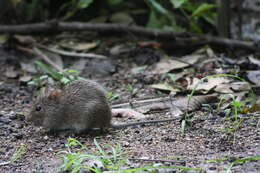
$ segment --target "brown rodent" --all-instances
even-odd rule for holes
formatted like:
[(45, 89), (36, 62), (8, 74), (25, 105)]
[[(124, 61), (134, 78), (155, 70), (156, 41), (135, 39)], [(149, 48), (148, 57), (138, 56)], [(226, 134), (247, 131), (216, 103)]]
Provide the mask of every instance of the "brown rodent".
[(67, 85), (61, 90), (57, 89), (53, 90), (46, 90), (37, 98), (32, 107), (30, 114), (26, 118), (26, 120), (33, 123), (37, 126), (41, 126), (52, 131), (72, 130), (78, 132), (84, 131), (88, 129), (96, 128), (100, 128), (100, 129), (112, 127), (113, 128), (121, 128), (138, 125), (153, 123), (163, 122), (175, 120), (176, 118), (169, 119), (144, 121), (130, 123), (126, 123), (117, 125), (111, 124), (111, 109), (107, 101), (105, 91), (102, 86), (97, 83), (93, 81), (87, 80), (77, 80), (72, 82)]

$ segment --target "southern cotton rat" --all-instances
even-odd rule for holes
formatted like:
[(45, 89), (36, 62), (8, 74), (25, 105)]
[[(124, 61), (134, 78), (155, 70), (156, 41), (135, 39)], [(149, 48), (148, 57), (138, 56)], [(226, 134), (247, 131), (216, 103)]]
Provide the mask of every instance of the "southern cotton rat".
[(46, 89), (42, 94), (38, 96), (32, 107), (30, 114), (26, 118), (27, 121), (32, 122), (37, 126), (41, 126), (52, 131), (72, 130), (77, 132), (81, 132), (87, 130), (87, 129), (98, 128), (102, 129), (111, 127), (114, 128), (122, 128), (130, 126), (145, 124), (150, 123), (154, 123), (170, 121), (177, 119), (175, 118), (169, 119), (144, 121), (115, 125), (111, 124), (111, 109), (107, 101), (105, 91), (102, 86), (97, 83), (93, 81), (87, 80), (76, 80), (66, 85), (63, 89), (59, 90), (60, 89), (50, 90)]

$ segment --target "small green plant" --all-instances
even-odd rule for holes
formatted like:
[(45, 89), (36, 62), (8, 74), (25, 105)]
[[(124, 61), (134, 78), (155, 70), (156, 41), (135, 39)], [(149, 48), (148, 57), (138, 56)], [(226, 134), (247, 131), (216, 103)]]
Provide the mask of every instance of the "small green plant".
[[(191, 116), (191, 115), (188, 111), (189, 104), (192, 98), (195, 93), (197, 87), (203, 82), (209, 78), (224, 77), (228, 77), (240, 80), (241, 81), (245, 81), (244, 79), (239, 77), (235, 75), (229, 74), (215, 74), (217, 75), (213, 75), (207, 76), (201, 79), (200, 80), (195, 86), (191, 92), (192, 93), (188, 95), (188, 102), (186, 112), (184, 115), (183, 119), (181, 123), (181, 130), (183, 135), (185, 132), (186, 126), (188, 121)], [(230, 95), (232, 99), (232, 103), (231, 101), (230, 106), (232, 109), (226, 109), (226, 111), (233, 111), (234, 113), (235, 120), (238, 121), (238, 113), (242, 111), (245, 106), (245, 103), (240, 101), (237, 101), (233, 95)], [(222, 97), (222, 101), (220, 98), (220, 102), (218, 106), (218, 108), (220, 104), (224, 99), (226, 97)], [(250, 91), (252, 95), (255, 95), (253, 91), (251, 89)], [(234, 129), (238, 129), (239, 126), (236, 125), (237, 128)], [(240, 124), (239, 122), (238, 124)], [(218, 109), (219, 111), (219, 108)]]
[(254, 155), (256, 156), (243, 157), (245, 158), (238, 159), (232, 162), (228, 167), (226, 171), (226, 173), (231, 173), (232, 171), (231, 172), (232, 167), (238, 164), (242, 164), (249, 161), (255, 161), (260, 160), (260, 155)]
[[(172, 13), (172, 11), (178, 12), (185, 17), (184, 18), (184, 19), (188, 25), (188, 29), (187, 27), (186, 30), (197, 33), (202, 33), (202, 28), (199, 23), (200, 20), (204, 20), (206, 23), (210, 24), (215, 27), (216, 26), (215, 21), (217, 15), (216, 12), (217, 5), (215, 4), (211, 4), (206, 2), (200, 3), (194, 1), (188, 0), (172, 0), (161, 2), (163, 1), (149, 0), (145, 0), (145, 1), (150, 8), (150, 14), (147, 26), (152, 27), (162, 28), (164, 29), (169, 28), (167, 29), (171, 28), (175, 30), (181, 30), (181, 31), (185, 30), (183, 26), (177, 24), (176, 19), (176, 14)], [(172, 6), (173, 7), (169, 7), (169, 2)]]
[[(147, 170), (151, 173), (157, 171), (155, 170), (160, 168), (163, 169), (165, 168), (168, 169), (172, 168), (182, 170), (195, 170), (199, 172), (200, 168), (191, 168), (179, 166), (164, 166), (160, 165), (146, 166), (138, 168), (127, 168), (128, 159), (124, 156), (126, 153), (122, 151), (121, 145), (119, 144), (114, 147), (110, 145), (104, 145), (104, 148), (98, 143), (96, 139), (94, 139), (95, 148), (97, 152), (90, 151), (82, 144), (74, 138), (69, 138), (66, 146), (67, 150), (59, 152), (59, 155), (63, 158), (63, 163), (60, 168), (64, 171), (69, 171), (72, 173), (76, 173), (82, 170), (90, 171), (96, 173), (108, 172), (111, 173), (134, 173), (140, 171)], [(90, 166), (91, 164), (92, 162), (92, 166)], [(107, 149), (110, 148), (110, 150)]]
[(24, 144), (22, 144), (18, 147), (17, 147), (13, 155), (9, 161), (4, 162), (0, 163), (0, 166), (3, 166), (8, 164), (13, 163), (21, 158), (26, 152), (26, 145)]
[(169, 77), (172, 82), (175, 83), (177, 78), (175, 74), (171, 73), (167, 73), (167, 77)]
[(39, 87), (44, 86), (42, 85), (50, 80), (50, 79), (58, 82), (58, 86), (61, 86), (66, 84), (72, 81), (80, 79), (85, 79), (79, 76), (79, 72), (77, 70), (67, 69), (64, 70), (59, 72), (55, 70), (54, 70), (44, 63), (39, 61), (36, 61), (35, 63), (38, 68), (43, 71), (44, 74), (42, 76), (35, 78), (31, 81), (28, 82), (28, 85), (38, 86)]
[(129, 84), (130, 85), (125, 85), (125, 87), (131, 94), (131, 96), (133, 96), (137, 94), (138, 90), (138, 89), (133, 87), (133, 86)]
[[(98, 140), (94, 139), (94, 143), (97, 150), (97, 152), (90, 152), (92, 151), (84, 152), (81, 151), (75, 152), (72, 151), (72, 147), (74, 147), (79, 146), (81, 150), (86, 150), (86, 149), (80, 142), (73, 138), (69, 138), (68, 140), (68, 144), (66, 144), (67, 150), (60, 153), (61, 154), (63, 154), (62, 159), (63, 157), (63, 163), (61, 166), (62, 171), (71, 170), (72, 173), (76, 173), (81, 169), (89, 170), (96, 173), (101, 173), (105, 169), (116, 170), (120, 170), (121, 164), (125, 163), (128, 160), (122, 157), (124, 153), (122, 152), (121, 147), (119, 144), (116, 147), (110, 146), (107, 146), (111, 148), (111, 150), (109, 151), (104, 150), (97, 141)], [(99, 163), (99, 167), (98, 165), (91, 167), (86, 164), (91, 162), (94, 163)]]
[(217, 110), (220, 111), (220, 107), (223, 102), (227, 102), (231, 97), (231, 100), (228, 107), (229, 107), (224, 110), (224, 112), (228, 113), (228, 114), (232, 112), (234, 115), (235, 121), (239, 120), (238, 119), (238, 114), (243, 112), (246, 107), (246, 103), (243, 101), (238, 101), (234, 95), (232, 94), (228, 94), (226, 95), (222, 95), (220, 98), (220, 100), (217, 107)]
[(246, 162), (255, 161), (260, 160), (260, 155), (256, 155), (254, 156), (250, 156), (239, 159), (234, 160), (234, 159), (229, 156), (226, 156), (222, 158), (220, 158), (209, 160), (204, 161), (207, 162), (223, 162), (230, 161), (232, 162), (224, 167), (226, 167), (225, 171), (226, 173), (230, 173), (232, 172), (232, 168), (233, 166), (238, 164), (242, 164)]
[(120, 94), (115, 94), (111, 91), (106, 93), (108, 94), (105, 96), (110, 100), (108, 101), (112, 101), (118, 99), (120, 96)]

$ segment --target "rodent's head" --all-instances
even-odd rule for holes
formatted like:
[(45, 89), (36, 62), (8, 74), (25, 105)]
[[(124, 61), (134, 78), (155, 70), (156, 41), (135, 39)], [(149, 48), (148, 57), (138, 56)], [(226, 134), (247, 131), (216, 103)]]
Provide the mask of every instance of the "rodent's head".
[(48, 126), (48, 124), (51, 119), (55, 119), (55, 114), (57, 114), (59, 110), (59, 104), (61, 92), (61, 90), (56, 90), (48, 91), (46, 88), (43, 93), (39, 95), (33, 104), (32, 108), (29, 114), (26, 118), (27, 121), (32, 123), (37, 126)]

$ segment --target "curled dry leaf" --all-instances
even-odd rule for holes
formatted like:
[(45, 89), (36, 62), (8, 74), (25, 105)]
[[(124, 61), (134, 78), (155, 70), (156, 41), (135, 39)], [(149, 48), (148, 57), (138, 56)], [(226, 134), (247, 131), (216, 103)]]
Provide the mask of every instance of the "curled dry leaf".
[[(224, 90), (226, 87), (225, 83), (226, 84), (230, 83), (230, 80), (223, 77), (218, 77), (214, 78), (208, 78), (207, 80), (201, 81), (201, 80), (197, 78), (192, 78), (194, 79), (187, 78), (188, 84), (187, 89), (190, 90), (201, 91), (202, 93), (206, 93), (211, 90), (215, 88), (215, 90), (220, 91), (224, 91), (222, 92), (226, 93), (226, 90)], [(222, 87), (220, 86), (224, 84), (224, 87)], [(230, 89), (229, 91), (231, 91)]]

